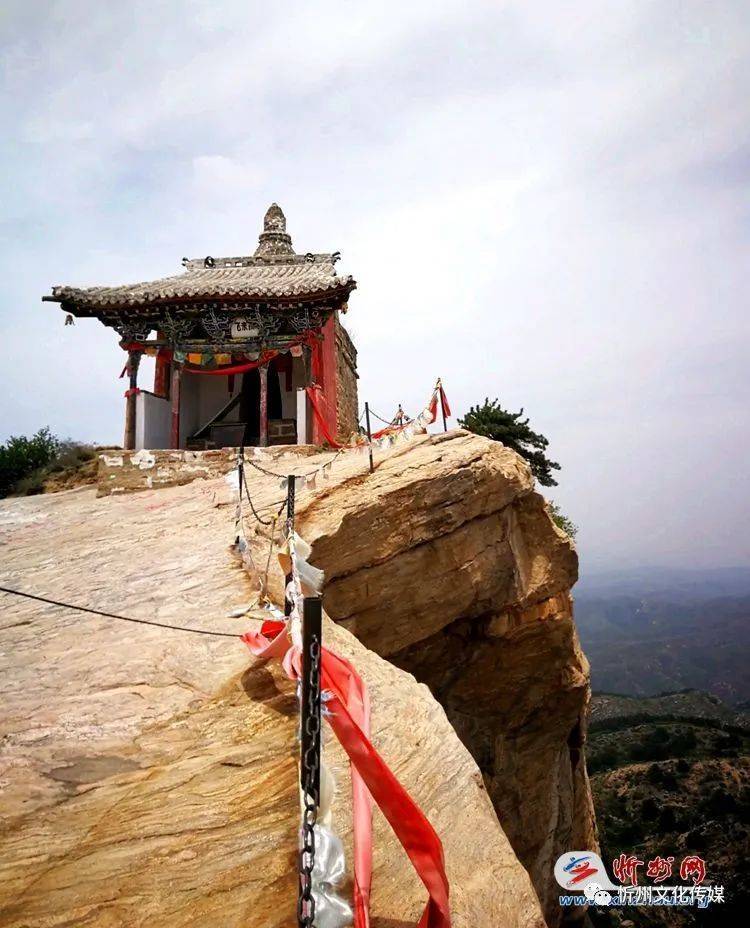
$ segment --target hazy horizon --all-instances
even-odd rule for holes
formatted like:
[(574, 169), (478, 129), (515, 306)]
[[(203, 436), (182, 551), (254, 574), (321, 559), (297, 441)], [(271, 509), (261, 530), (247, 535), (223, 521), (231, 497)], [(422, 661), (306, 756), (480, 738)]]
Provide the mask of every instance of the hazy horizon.
[(297, 251), (342, 251), (340, 269), (358, 280), (345, 321), (359, 350), (360, 396), (381, 413), (422, 407), (438, 374), (457, 415), (488, 396), (528, 414), (532, 427), (548, 436), (560, 486), (542, 490), (578, 525), (582, 572), (653, 565), (703, 568), (750, 565), (748, 442), (748, 175), (750, 171), (750, 6), (738, 2), (508, 3), (290, 4), (175, 2), (95, 5), (71, 1), (7, 4), (0, 23), (4, 173), (1, 326), (5, 347), (0, 440), (48, 425), (59, 435), (98, 442), (121, 442), (124, 381), (117, 379), (125, 360), (114, 333), (91, 319), (66, 328), (58, 305), (40, 302), (53, 286), (128, 283), (179, 273), (182, 256), (252, 254), (267, 205), (280, 202)]

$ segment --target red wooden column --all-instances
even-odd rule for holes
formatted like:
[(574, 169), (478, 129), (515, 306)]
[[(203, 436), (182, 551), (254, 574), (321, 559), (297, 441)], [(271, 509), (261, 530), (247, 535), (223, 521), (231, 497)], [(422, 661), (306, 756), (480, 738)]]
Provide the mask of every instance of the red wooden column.
[(125, 428), (124, 433), (124, 450), (134, 450), (136, 438), (136, 415), (137, 393), (137, 376), (141, 355), (141, 351), (129, 350), (128, 355), (128, 362), (127, 367), (129, 375), (129, 388), (126, 395)]
[(182, 371), (182, 367), (178, 363), (172, 362), (171, 388), (170, 392), (171, 398), (171, 448), (175, 449), (179, 449), (180, 445), (180, 392)]
[(154, 375), (154, 387), (153, 392), (157, 396), (168, 398), (170, 394), (170, 390), (169, 383), (171, 375), (171, 352), (164, 348), (160, 348), (157, 354)]
[(268, 444), (268, 364), (263, 364), (258, 368), (260, 389), (260, 401), (259, 418), (260, 422), (259, 433), (259, 445), (265, 448)]
[[(332, 314), (322, 328), (322, 340), (317, 338), (313, 349), (312, 368), (313, 379), (320, 388), (317, 392), (319, 408), (331, 435), (336, 436), (338, 431), (338, 416), (337, 409), (338, 389), (336, 363), (336, 336), (334, 315)], [(326, 440), (317, 418), (313, 416), (313, 435), (312, 439), (314, 444), (324, 444)]]

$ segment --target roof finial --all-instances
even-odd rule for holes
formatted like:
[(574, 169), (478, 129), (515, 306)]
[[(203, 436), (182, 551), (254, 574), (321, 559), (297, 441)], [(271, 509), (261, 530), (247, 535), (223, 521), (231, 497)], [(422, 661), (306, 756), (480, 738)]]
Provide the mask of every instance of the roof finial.
[(259, 238), (259, 244), (255, 252), (255, 256), (268, 257), (278, 255), (294, 255), (290, 234), (286, 233), (286, 218), (278, 203), (273, 202), (264, 215), (264, 229)]
[(267, 211), (264, 217), (264, 231), (268, 232), (272, 231), (279, 232), (286, 232), (286, 219), (283, 212), (277, 203), (273, 202)]

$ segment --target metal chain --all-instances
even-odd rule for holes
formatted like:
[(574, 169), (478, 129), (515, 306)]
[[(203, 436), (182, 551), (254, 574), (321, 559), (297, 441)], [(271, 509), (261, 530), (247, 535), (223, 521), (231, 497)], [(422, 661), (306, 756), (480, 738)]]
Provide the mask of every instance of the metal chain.
[[(245, 471), (245, 465), (252, 462), (245, 459), (244, 449), (244, 445), (241, 445), (239, 450), (238, 459), (238, 478), (239, 490), (238, 509), (241, 519), (241, 513), (243, 490), (253, 516), (258, 523), (264, 526), (270, 526), (274, 525), (286, 506), (286, 499), (280, 502), (280, 506), (274, 515), (269, 519), (265, 519), (259, 515), (259, 513), (254, 504), (250, 494)], [(279, 503), (275, 503), (260, 509), (274, 509)]]
[(245, 480), (244, 471), (244, 443), (239, 448), (237, 467), (238, 475), (238, 496), (235, 519), (235, 528), (238, 541), (243, 528), (242, 501), (243, 495), (243, 485)]
[[(274, 478), (278, 480), (291, 479), (291, 476), (298, 480), (303, 480), (328, 468), (341, 454), (353, 450), (356, 446), (342, 446), (333, 455), (329, 460), (309, 471), (294, 475), (287, 475), (272, 471), (258, 464), (250, 458), (246, 459), (245, 463), (249, 465), (266, 476)], [(363, 410), (359, 417), (357, 425), (360, 426), (365, 413)]]
[[(370, 407), (370, 414), (382, 422), (387, 426), (393, 426), (397, 425), (399, 416), (398, 413), (389, 421), (377, 413)], [(403, 425), (413, 421), (413, 418), (401, 410), (403, 417)]]
[[(280, 508), (276, 512), (276, 514), (269, 519), (265, 519), (259, 515), (258, 511), (254, 505), (250, 495), (246, 477), (243, 466), (241, 478), (244, 488), (246, 499), (250, 507), (253, 516), (258, 523), (264, 526), (269, 526), (274, 525), (276, 521), (280, 516), (286, 504), (286, 500), (282, 500)], [(278, 504), (272, 504), (275, 506)]]
[(295, 506), (296, 486), (295, 482), (297, 478), (293, 475), (287, 475), (288, 486), (287, 509), (287, 524), (288, 536), (294, 531), (295, 517)]
[[(295, 527), (295, 506), (296, 484), (295, 479), (292, 474), (287, 477), (287, 498), (286, 505), (287, 511), (286, 532), (286, 536), (291, 546), (292, 543), (292, 537)], [(289, 584), (293, 581), (294, 571), (292, 568), (292, 572), (286, 575), (285, 580), (285, 594), (284, 611), (286, 616), (290, 616), (293, 610), (293, 602), (289, 595)], [(294, 548), (290, 546), (290, 556)]]
[(317, 636), (313, 636), (310, 646), (310, 677), (309, 681), (307, 714), (305, 729), (308, 736), (308, 746), (302, 758), (303, 772), (303, 794), (302, 847), (299, 857), (300, 889), (297, 914), (300, 928), (313, 928), (315, 916), (315, 900), (312, 893), (313, 884), (312, 877), (315, 859), (315, 827), (317, 820), (319, 796), (316, 786), (319, 761), (317, 747), (319, 743), (320, 725), (320, 715), (317, 703), (317, 695), (320, 690), (320, 666), (321, 646)]

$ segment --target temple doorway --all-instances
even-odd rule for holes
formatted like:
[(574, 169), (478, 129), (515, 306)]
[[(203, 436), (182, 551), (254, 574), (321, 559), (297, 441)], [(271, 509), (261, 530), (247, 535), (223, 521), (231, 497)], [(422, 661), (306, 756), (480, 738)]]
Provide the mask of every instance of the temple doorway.
[[(244, 444), (249, 445), (258, 445), (260, 440), (260, 376), (257, 368), (246, 372), (242, 376), (239, 413), (239, 420), (245, 424)], [(268, 378), (268, 414), (269, 424), (273, 421), (283, 419), (283, 413), (280, 379), (276, 373), (272, 362)]]
[[(281, 355), (272, 360), (263, 374), (258, 368), (227, 378), (188, 374), (183, 377), (183, 387), (180, 406), (181, 430), (181, 443), (193, 450), (223, 447), (235, 447), (243, 443), (247, 446), (270, 444), (293, 444), (297, 442), (297, 388), (293, 387), (291, 356)], [(263, 437), (261, 410), (261, 376), (266, 376), (267, 388), (266, 433)]]

